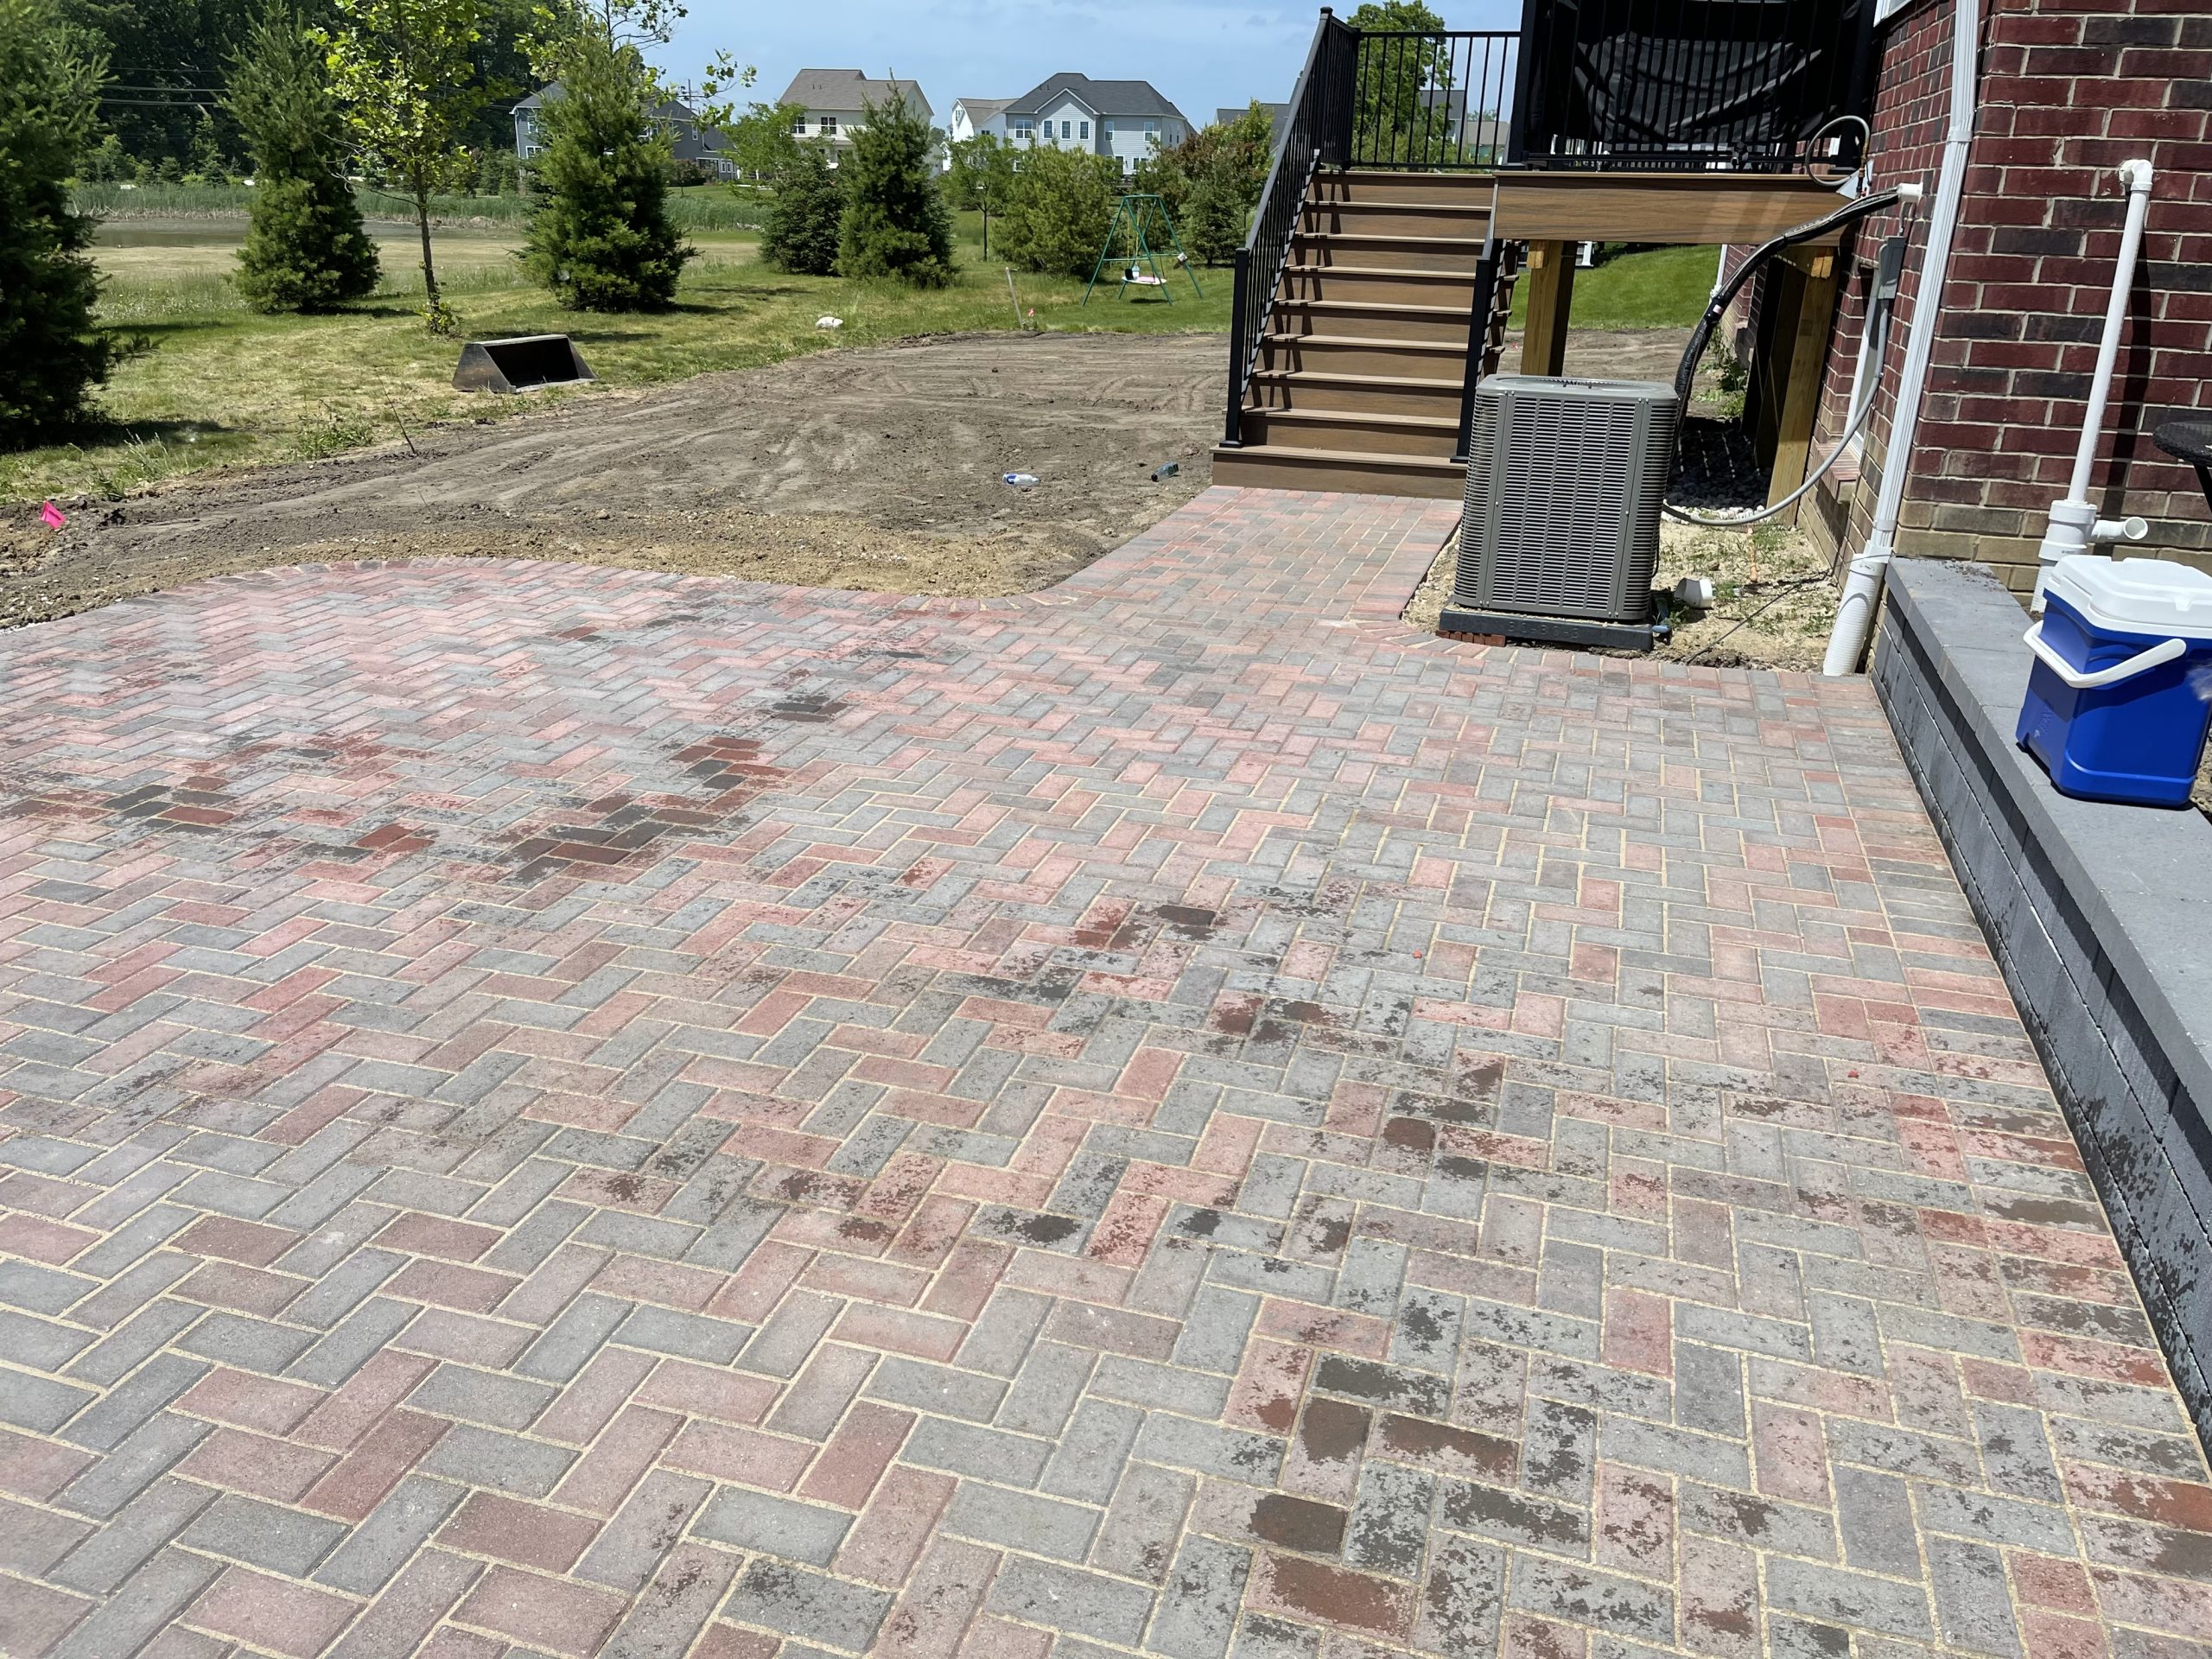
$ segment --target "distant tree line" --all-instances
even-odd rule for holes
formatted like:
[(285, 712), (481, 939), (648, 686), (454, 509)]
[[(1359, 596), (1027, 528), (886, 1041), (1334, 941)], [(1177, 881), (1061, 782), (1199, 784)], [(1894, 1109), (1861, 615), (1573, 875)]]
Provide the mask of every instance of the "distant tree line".
[[(252, 144), (229, 104), (232, 69), (252, 40), (262, 0), (55, 0), (54, 21), (74, 30), (107, 60), (111, 76), (98, 95), (96, 128), (78, 173), (90, 180), (226, 182), (252, 173)], [(446, 188), (469, 194), (491, 182), (490, 194), (513, 189), (512, 123), (506, 111), (531, 86), (528, 41), (534, 29), (537, 0), (473, 0), (476, 34), (462, 66), (468, 81), (487, 89), (486, 101), (455, 135), (456, 149), (471, 153), (466, 172), (457, 161)], [(332, 0), (308, 0), (300, 12), (303, 28), (323, 28), (335, 17)]]

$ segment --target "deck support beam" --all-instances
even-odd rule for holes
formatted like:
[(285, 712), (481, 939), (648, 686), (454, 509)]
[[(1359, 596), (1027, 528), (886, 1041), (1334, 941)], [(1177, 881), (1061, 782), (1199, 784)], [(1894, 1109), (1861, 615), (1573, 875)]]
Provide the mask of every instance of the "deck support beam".
[(1521, 365), (1523, 374), (1557, 377), (1564, 372), (1567, 336), (1574, 279), (1574, 243), (1546, 240), (1530, 243), (1529, 256), (1529, 296)]
[(1794, 302), (1794, 312), (1777, 315), (1771, 337), (1777, 352), (1788, 351), (1767, 502), (1772, 507), (1803, 484), (1809, 466), (1812, 436), (1817, 416), (1824, 364), (1834, 322), (1839, 285), (1839, 263), (1834, 250), (1821, 248), (1794, 260), (1799, 279), (1778, 289)]

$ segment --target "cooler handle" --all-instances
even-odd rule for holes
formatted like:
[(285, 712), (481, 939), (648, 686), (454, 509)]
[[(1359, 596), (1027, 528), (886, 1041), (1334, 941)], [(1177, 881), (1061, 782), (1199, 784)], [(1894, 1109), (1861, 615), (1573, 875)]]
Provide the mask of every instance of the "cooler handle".
[(2094, 672), (2075, 669), (2043, 639), (2043, 620), (2038, 620), (2028, 629), (2023, 639), (2039, 661), (2074, 690), (2095, 689), (2118, 683), (2183, 656), (2189, 649), (2188, 641), (2173, 638), (2152, 646), (2120, 663)]

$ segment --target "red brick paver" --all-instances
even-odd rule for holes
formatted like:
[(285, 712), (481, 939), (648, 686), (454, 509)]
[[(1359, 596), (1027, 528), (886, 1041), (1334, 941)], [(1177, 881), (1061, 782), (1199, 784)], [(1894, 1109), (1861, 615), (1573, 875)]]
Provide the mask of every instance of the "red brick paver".
[(988, 605), (800, 592), (549, 564), (358, 565), (225, 579), (7, 637), (0, 684), (0, 1649), (16, 1655), (820, 1655), (1456, 1656), (2169, 1659), (2212, 1655), (2212, 1486), (2074, 1147), (1866, 686), (1422, 641), (1394, 619), (1452, 516), (1432, 505), (1215, 491), (1051, 594)]

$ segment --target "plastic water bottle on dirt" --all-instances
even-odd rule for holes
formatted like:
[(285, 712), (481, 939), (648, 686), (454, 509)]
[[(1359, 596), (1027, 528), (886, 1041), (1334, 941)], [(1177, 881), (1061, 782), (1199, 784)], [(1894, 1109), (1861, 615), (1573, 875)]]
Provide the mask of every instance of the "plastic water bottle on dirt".
[(1002, 474), (1003, 482), (1009, 486), (1025, 492), (1034, 487), (1039, 481), (1037, 475), (1021, 472), (1009, 472)]

